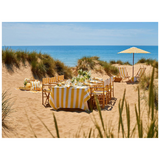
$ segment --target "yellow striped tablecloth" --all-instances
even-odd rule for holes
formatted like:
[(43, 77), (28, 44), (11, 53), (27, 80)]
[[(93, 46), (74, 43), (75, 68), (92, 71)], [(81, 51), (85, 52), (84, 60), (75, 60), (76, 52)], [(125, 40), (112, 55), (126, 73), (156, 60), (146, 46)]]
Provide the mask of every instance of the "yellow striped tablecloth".
[(76, 87), (62, 87), (54, 86), (56, 87), (52, 87), (50, 96), (49, 101), (49, 102), (52, 108), (56, 110), (60, 108), (77, 108), (85, 110), (89, 110), (88, 106), (85, 105), (85, 104), (90, 98), (90, 90), (88, 86)]

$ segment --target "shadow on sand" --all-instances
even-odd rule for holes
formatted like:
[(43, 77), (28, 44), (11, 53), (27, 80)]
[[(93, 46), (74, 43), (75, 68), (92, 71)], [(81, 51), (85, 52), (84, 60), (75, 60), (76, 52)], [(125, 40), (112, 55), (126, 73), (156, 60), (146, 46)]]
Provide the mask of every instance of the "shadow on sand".
[[(91, 110), (87, 111), (81, 109), (75, 108), (61, 108), (57, 110), (56, 111), (56, 112), (62, 112), (60, 111), (71, 112), (82, 113), (83, 112), (89, 114), (93, 112)], [(102, 109), (102, 111), (107, 110), (107, 111), (111, 111), (113, 108), (113, 107), (115, 104), (117, 100), (118, 99), (113, 97), (109, 103), (109, 104), (106, 105), (104, 109)], [(43, 106), (46, 108), (50, 108), (52, 107), (48, 104), (49, 105)], [(55, 111), (55, 110), (54, 109), (50, 109), (51, 111)], [(96, 109), (94, 109), (94, 111), (99, 111)]]

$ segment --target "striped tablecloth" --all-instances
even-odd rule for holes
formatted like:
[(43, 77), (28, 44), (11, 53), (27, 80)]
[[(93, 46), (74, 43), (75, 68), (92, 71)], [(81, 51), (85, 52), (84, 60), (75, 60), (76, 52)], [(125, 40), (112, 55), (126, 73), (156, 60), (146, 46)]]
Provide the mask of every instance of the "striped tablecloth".
[(50, 96), (49, 101), (49, 102), (52, 108), (56, 110), (60, 108), (77, 108), (85, 110), (89, 110), (88, 106), (84, 104), (90, 99), (90, 91), (89, 87), (85, 86), (79, 87), (62, 87), (54, 86), (56, 87), (52, 87)]

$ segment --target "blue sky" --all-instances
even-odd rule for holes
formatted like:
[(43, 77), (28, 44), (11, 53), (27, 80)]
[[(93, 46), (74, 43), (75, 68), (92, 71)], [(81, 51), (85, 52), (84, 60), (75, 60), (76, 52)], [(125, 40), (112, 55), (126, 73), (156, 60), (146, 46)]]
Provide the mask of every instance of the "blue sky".
[(85, 22), (55, 22), (29, 22), (25, 23), (19, 22), (2, 22), (2, 45), (8, 46), (17, 45), (158, 45), (158, 22)]

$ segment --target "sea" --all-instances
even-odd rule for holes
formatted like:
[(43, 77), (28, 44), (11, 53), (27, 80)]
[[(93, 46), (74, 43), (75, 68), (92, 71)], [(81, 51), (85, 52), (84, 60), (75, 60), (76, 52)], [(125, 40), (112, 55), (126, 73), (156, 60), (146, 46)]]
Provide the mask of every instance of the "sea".
[(111, 60), (116, 60), (114, 61), (120, 60), (124, 62), (128, 61), (129, 62), (132, 64), (133, 54), (118, 54), (118, 52), (122, 51), (131, 47), (137, 47), (139, 48), (147, 51), (151, 53), (147, 54), (135, 54), (134, 59), (135, 64), (139, 59), (144, 58), (149, 58), (154, 59), (158, 61), (158, 46), (126, 46), (118, 45), (120, 46), (115, 46), (103, 45), (105, 46), (100, 45), (96, 46), (97, 45), (86, 46), (88, 45), (78, 45), (70, 46), (72, 45), (69, 45), (65, 46), (2, 46), (2, 49), (5, 49), (6, 47), (16, 50), (35, 51), (39, 53), (40, 52), (43, 54), (48, 54), (55, 59), (57, 59), (61, 61), (66, 65), (72, 67), (76, 66), (77, 64), (78, 59), (79, 59), (85, 56), (89, 57), (92, 56), (98, 56), (100, 60), (101, 60), (109, 62)]

